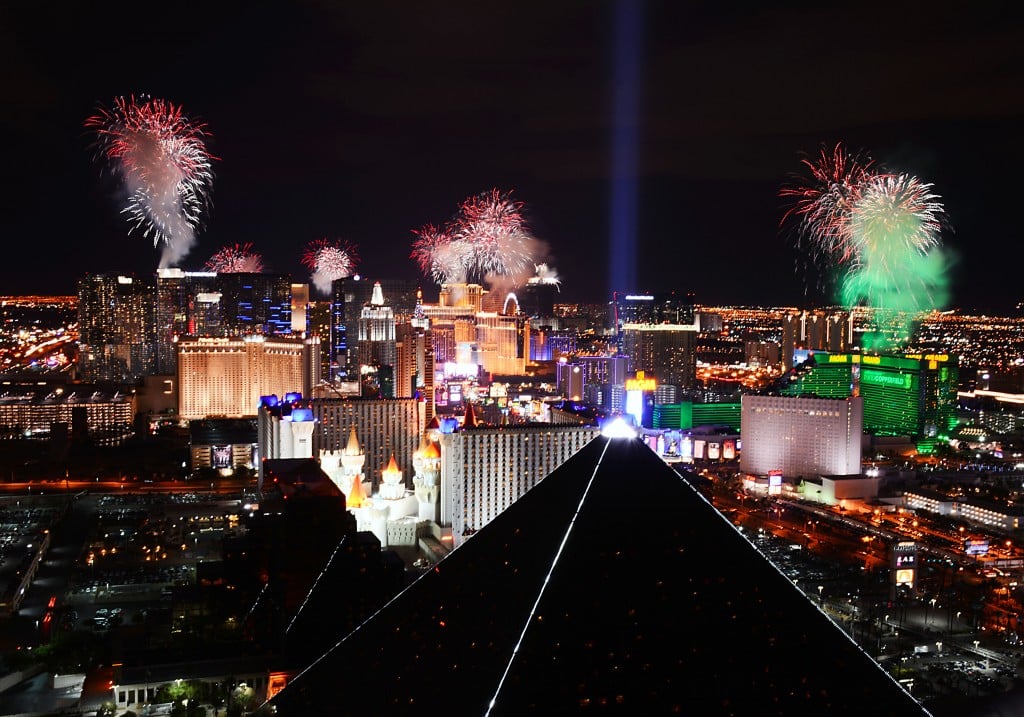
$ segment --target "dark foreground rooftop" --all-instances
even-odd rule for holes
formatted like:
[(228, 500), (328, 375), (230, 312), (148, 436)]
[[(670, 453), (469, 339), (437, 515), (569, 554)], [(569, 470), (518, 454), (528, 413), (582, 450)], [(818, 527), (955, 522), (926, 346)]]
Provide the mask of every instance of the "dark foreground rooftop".
[(926, 715), (925, 710), (779, 572), (701, 496), (638, 440), (597, 438), (302, 673), (272, 700), (278, 715), (369, 715), (402, 714), (499, 715), (585, 713), (727, 715)]

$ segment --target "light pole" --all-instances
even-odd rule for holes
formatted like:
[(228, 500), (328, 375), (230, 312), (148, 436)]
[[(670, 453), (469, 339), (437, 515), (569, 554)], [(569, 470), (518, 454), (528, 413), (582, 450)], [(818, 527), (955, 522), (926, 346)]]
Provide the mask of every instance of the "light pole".
[(823, 593), (823, 585), (818, 585), (817, 587), (819, 594), (819, 605), (823, 605), (822, 591)]

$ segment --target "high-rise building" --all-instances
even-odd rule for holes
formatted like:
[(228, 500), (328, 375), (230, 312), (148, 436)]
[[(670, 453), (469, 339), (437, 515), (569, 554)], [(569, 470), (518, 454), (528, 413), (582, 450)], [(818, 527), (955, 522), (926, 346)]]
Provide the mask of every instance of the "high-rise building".
[(308, 284), (291, 284), (288, 275), (257, 273), (241, 273), (189, 272), (176, 268), (158, 269), (156, 281), (157, 352), (159, 373), (176, 374), (176, 340), (185, 337), (236, 337), (251, 334), (286, 335), (292, 332), (292, 287), (298, 291), (297, 301), (303, 310), (297, 320), (305, 322), (304, 304), (301, 299), (303, 286), (308, 296)]
[(483, 290), (481, 286), (474, 284), (447, 284), (441, 288), (438, 305), (424, 305), (421, 310), (425, 317), (430, 320), (434, 352), (434, 359), (437, 365), (458, 361), (459, 344), (471, 344), (476, 341), (475, 326), (475, 318), (481, 307)]
[(454, 545), (458, 546), (471, 534), (483, 527), (551, 472), (599, 435), (600, 429), (595, 426), (561, 425), (523, 425), (493, 428), (473, 427), (440, 434), (441, 460), (441, 522), (451, 525)]
[(510, 313), (479, 312), (476, 316), (476, 341), (478, 360), (483, 370), (493, 374), (508, 376), (525, 375), (527, 359), (529, 354), (529, 318), (522, 314)]
[(308, 310), (310, 303), (309, 283), (291, 283), (291, 329), (293, 333), (302, 334), (309, 331)]
[(696, 340), (698, 329), (696, 324), (663, 324), (623, 324), (621, 328), (621, 340), (622, 352), (630, 358), (632, 369), (653, 375), (659, 383), (675, 385), (684, 388), (693, 388), (696, 376)]
[(299, 338), (251, 335), (238, 338), (191, 338), (178, 341), (178, 368), (179, 414), (182, 419), (197, 419), (211, 417), (244, 417), (257, 415), (261, 396), (295, 393), (309, 395), (310, 383), (309, 367), (316, 363), (310, 354), (316, 350), (315, 344)]
[(752, 475), (780, 475), (786, 477), (815, 478), (822, 475), (853, 475), (861, 473), (861, 438), (863, 431), (863, 401), (858, 397), (835, 399), (745, 395), (741, 399), (741, 426), (742, 448), (739, 470)]
[(611, 386), (624, 386), (629, 373), (629, 357), (622, 355), (613, 356), (579, 356), (569, 359), (560, 360), (556, 366), (556, 380), (560, 394), (575, 401), (583, 401), (594, 406), (608, 407), (606, 397)]
[(957, 424), (956, 409), (959, 370), (957, 356), (945, 354), (907, 354), (903, 355), (835, 354), (813, 353), (807, 361), (782, 377), (781, 393), (789, 396), (810, 395), (834, 398), (858, 395), (864, 399), (864, 431), (872, 435), (891, 436), (907, 436), (916, 442), (918, 451), (930, 453), (939, 442), (947, 439)]
[(78, 281), (79, 345), (79, 369), (83, 380), (133, 383), (145, 376), (154, 374), (157, 370), (155, 288), (152, 281), (119, 275), (89, 275)]
[(393, 367), (397, 364), (395, 327), (396, 323), (394, 311), (390, 304), (386, 303), (380, 282), (374, 282), (370, 300), (363, 306), (358, 322), (358, 343), (356, 349), (357, 362), (360, 367), (381, 366)]
[(418, 395), (424, 397), (426, 413), (425, 419), (428, 423), (434, 414), (434, 362), (432, 332), (426, 319), (412, 319), (396, 324), (396, 347), (395, 398), (410, 398)]
[(323, 380), (329, 380), (331, 376), (331, 312), (332, 306), (330, 301), (319, 301), (310, 303), (307, 315), (309, 328), (308, 333), (319, 338), (320, 342), (321, 369), (320, 374)]
[(396, 317), (413, 315), (421, 298), (420, 284), (419, 280), (393, 279), (370, 280), (359, 275), (338, 279), (333, 282), (331, 292), (330, 379), (348, 378), (358, 368), (357, 358), (354, 351), (358, 335), (358, 322), (362, 314), (363, 307), (371, 301), (374, 284), (380, 284), (382, 292)]
[(695, 315), (692, 295), (677, 294), (673, 292), (666, 292), (655, 294), (615, 292), (609, 306), (611, 327), (616, 337), (620, 337), (624, 324), (665, 324), (686, 325), (695, 323)]
[(291, 280), (288, 274), (241, 273), (218, 273), (216, 283), (221, 294), (220, 301), (223, 335), (236, 336), (251, 334), (286, 335), (291, 333)]
[(530, 318), (536, 320), (550, 319), (554, 317), (554, 304), (559, 291), (558, 283), (538, 277), (532, 277), (516, 292), (517, 300), (520, 310)]
[(178, 268), (162, 268), (157, 271), (156, 284), (157, 348), (158, 372), (165, 375), (174, 375), (177, 370), (177, 355), (176, 340), (186, 336), (224, 336), (221, 312), (221, 292), (217, 284), (218, 273), (210, 272), (186, 272)]

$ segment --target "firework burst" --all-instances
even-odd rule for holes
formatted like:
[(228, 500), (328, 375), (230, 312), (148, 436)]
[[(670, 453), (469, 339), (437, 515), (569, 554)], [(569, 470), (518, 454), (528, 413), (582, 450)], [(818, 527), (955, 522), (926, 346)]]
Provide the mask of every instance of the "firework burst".
[(858, 199), (865, 183), (874, 176), (874, 161), (864, 153), (849, 153), (840, 142), (830, 149), (822, 147), (816, 160), (801, 159), (808, 176), (797, 175), (793, 184), (783, 186), (778, 195), (793, 200), (793, 204), (783, 216), (782, 223), (795, 219), (798, 223), (797, 234), (798, 243), (803, 242), (816, 258), (828, 262), (849, 260), (854, 253), (841, 226)]
[(462, 201), (455, 218), (442, 227), (428, 225), (412, 232), (416, 237), (411, 255), (423, 272), (441, 284), (481, 281), (514, 285), (530, 278), (536, 262), (547, 255), (547, 245), (531, 235), (522, 213), (523, 203), (512, 199), (511, 193), (493, 189)]
[(529, 281), (544, 284), (552, 284), (556, 286), (560, 286), (561, 280), (558, 276), (556, 271), (546, 263), (540, 263), (535, 266), (535, 276)]
[(510, 194), (494, 189), (464, 200), (460, 208), (460, 216), (454, 233), (456, 238), (470, 245), (472, 258), (470, 270), (480, 276), (519, 277), (529, 273), (534, 265), (533, 246), (535, 239), (530, 235), (522, 214), (523, 203), (512, 199)]
[(331, 284), (334, 280), (347, 277), (353, 274), (358, 259), (355, 247), (347, 242), (322, 238), (309, 243), (301, 261), (312, 271), (312, 281), (318, 290), (324, 294), (329, 294), (331, 290)]
[(241, 245), (225, 246), (212, 256), (205, 264), (207, 270), (219, 273), (257, 273), (262, 272), (264, 267), (262, 257), (252, 250), (252, 243), (248, 243)]
[(429, 224), (413, 232), (417, 238), (414, 242), (411, 256), (425, 275), (429, 275), (440, 285), (455, 283), (465, 283), (472, 260), (472, 253), (470, 245), (461, 239), (455, 237), (445, 229)]
[[(811, 179), (782, 188), (779, 195), (796, 200), (782, 218), (797, 220), (798, 246), (802, 240), (813, 261), (838, 278), (839, 297), (846, 306), (864, 305), (902, 315), (942, 306), (948, 299), (948, 281), (949, 255), (940, 247), (939, 234), (945, 223), (944, 210), (931, 186), (910, 175), (885, 172), (864, 154), (850, 154), (838, 143), (832, 150), (823, 149), (817, 161), (803, 160)], [(899, 334), (882, 339), (865, 337), (865, 344), (879, 347), (894, 340), (901, 341), (910, 333), (908, 318)]]
[(947, 265), (938, 239), (945, 217), (939, 197), (931, 192), (932, 186), (908, 175), (876, 175), (861, 187), (859, 198), (839, 223), (842, 232), (853, 249), (854, 256), (842, 286), (842, 299), (849, 305), (865, 302), (877, 308), (911, 312), (933, 308), (946, 300), (948, 293), (943, 269)]
[(109, 108), (101, 108), (83, 124), (96, 132), (97, 158), (109, 164), (124, 183), (127, 195), (123, 212), (129, 216), (133, 230), (138, 229), (157, 246), (162, 243), (164, 247), (160, 263), (162, 267), (176, 262), (187, 254), (195, 240), (195, 232), (209, 206), (213, 175), (211, 165), (213, 159), (205, 145), (205, 125), (193, 122), (184, 115), (180, 107), (162, 99), (121, 97)]

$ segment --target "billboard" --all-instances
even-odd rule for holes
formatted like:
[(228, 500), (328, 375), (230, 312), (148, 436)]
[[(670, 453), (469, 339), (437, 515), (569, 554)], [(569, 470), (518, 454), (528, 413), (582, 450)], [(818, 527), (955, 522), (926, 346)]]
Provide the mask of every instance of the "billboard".
[(228, 468), (232, 467), (232, 448), (229, 444), (224, 446), (211, 446), (211, 464), (213, 468), (218, 469)]
[(653, 392), (656, 388), (656, 383), (655, 379), (645, 377), (645, 371), (637, 371), (636, 376), (625, 381), (625, 387), (627, 392), (634, 391), (644, 391)]
[(724, 440), (722, 447), (722, 458), (727, 461), (736, 459), (736, 441), (732, 440)]
[(902, 586), (913, 587), (914, 581), (914, 569), (910, 568), (905, 568), (901, 569), (897, 569), (895, 573), (895, 582), (897, 586)]
[(448, 386), (448, 401), (452, 404), (457, 404), (462, 402), (462, 385), (458, 383), (453, 383)]
[(984, 555), (988, 553), (989, 547), (989, 542), (986, 540), (966, 540), (964, 544), (964, 551), (966, 555)]

